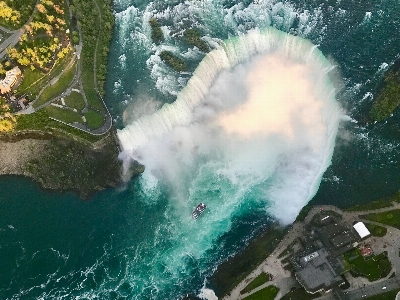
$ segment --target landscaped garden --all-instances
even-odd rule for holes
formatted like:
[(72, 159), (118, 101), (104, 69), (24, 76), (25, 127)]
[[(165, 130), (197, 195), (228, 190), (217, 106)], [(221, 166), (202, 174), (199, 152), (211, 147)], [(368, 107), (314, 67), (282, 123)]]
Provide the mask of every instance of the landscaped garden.
[(276, 286), (271, 285), (256, 292), (242, 299), (251, 300), (271, 300), (275, 299), (276, 295), (278, 294), (279, 290)]
[(35, 109), (36, 108), (43, 104), (44, 104), (49, 101), (53, 98), (58, 96), (68, 88), (68, 87), (71, 83), (74, 77), (76, 70), (76, 62), (75, 64), (65, 71), (65, 73), (59, 78), (57, 82), (52, 85), (48, 86), (42, 93), (38, 99), (34, 104)]
[(364, 222), (365, 225), (369, 231), (370, 231), (371, 235), (378, 237), (383, 237), (387, 232), (387, 228), (381, 226), (366, 222)]
[(262, 285), (270, 280), (270, 275), (265, 273), (261, 273), (261, 274), (251, 281), (240, 293), (243, 294), (247, 293)]
[(374, 281), (385, 277), (390, 274), (391, 268), (391, 264), (387, 257), (387, 253), (385, 252), (375, 256), (375, 255), (370, 256), (367, 258), (363, 257), (359, 249), (355, 249), (344, 254), (345, 260), (350, 264), (351, 268), (351, 273), (355, 276), (361, 276), (366, 277), (370, 281)]
[(284, 295), (281, 299), (282, 300), (311, 300), (317, 298), (321, 296), (319, 293), (313, 294), (307, 293), (304, 288), (301, 288), (294, 291), (292, 291)]
[(396, 210), (391, 210), (386, 212), (367, 214), (369, 215), (365, 215), (359, 216), (362, 218), (368, 220), (373, 221), (391, 226), (400, 229), (400, 209), (394, 209)]
[(64, 100), (65, 101), (65, 105), (71, 108), (74, 108), (80, 111), (86, 107), (86, 105), (83, 97), (82, 94), (74, 91), (73, 91), (69, 94), (71, 95), (66, 96)]
[(69, 123), (78, 122), (82, 122), (82, 119), (81, 115), (76, 112), (73, 111), (73, 110), (61, 108), (50, 105), (46, 107), (45, 108), (50, 118), (51, 117), (69, 124)]
[(104, 121), (104, 116), (101, 114), (97, 112), (92, 110), (88, 110), (84, 115), (86, 119), (86, 121), (89, 127), (93, 129), (99, 128), (103, 123)]
[[(65, 137), (63, 138), (72, 136), (76, 139), (79, 139), (80, 141), (89, 145), (92, 143), (102, 139), (102, 136), (98, 136), (87, 133), (83, 131), (54, 120), (49, 118), (49, 113), (45, 108), (32, 114), (24, 114), (16, 116), (17, 120), (14, 130), (15, 132), (27, 130), (38, 130), (58, 136)], [(58, 112), (54, 110), (55, 114), (51, 116), (55, 117)], [(72, 117), (71, 120), (75, 120), (75, 117)]]

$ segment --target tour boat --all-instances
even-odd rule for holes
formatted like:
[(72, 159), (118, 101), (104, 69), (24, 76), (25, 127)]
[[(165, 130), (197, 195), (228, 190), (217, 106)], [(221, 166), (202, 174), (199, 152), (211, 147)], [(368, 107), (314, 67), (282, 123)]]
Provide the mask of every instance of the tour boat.
[(196, 219), (203, 213), (206, 208), (206, 205), (203, 203), (199, 203), (196, 207), (194, 211), (192, 212), (192, 216), (195, 220)]

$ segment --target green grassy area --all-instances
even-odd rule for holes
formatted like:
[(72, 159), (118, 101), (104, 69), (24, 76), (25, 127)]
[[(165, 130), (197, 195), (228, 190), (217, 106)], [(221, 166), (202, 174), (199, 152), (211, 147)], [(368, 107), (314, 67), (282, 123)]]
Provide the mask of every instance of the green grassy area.
[(83, 97), (81, 93), (76, 92), (72, 91), (68, 96), (64, 98), (64, 99), (66, 106), (77, 109), (79, 111), (80, 111), (86, 107), (86, 105)]
[(370, 297), (364, 299), (366, 300), (395, 300), (397, 293), (400, 292), (400, 288), (398, 289), (397, 289), (387, 292), (377, 295)]
[[(114, 18), (111, 7), (112, 4), (110, 0), (94, 0), (97, 6), (92, 1), (80, 0), (71, 0), (74, 7), (74, 13), (79, 21), (83, 40), (83, 47), (81, 55), (82, 61), (82, 68), (84, 72), (82, 81), (87, 98), (93, 108), (98, 108), (104, 105), (97, 95), (94, 82), (96, 82), (100, 94), (104, 96), (104, 86), (107, 70), (107, 63), (109, 48), (114, 22)], [(98, 6), (100, 11), (100, 16), (97, 7)], [(96, 75), (95, 72), (95, 65), (96, 67)]]
[(50, 133), (61, 137), (78, 140), (83, 143), (88, 144), (101, 140), (103, 136), (95, 136), (72, 127), (56, 121), (49, 118), (49, 116), (46, 110), (43, 109), (32, 114), (25, 114), (17, 116), (17, 122), (15, 130), (16, 132), (23, 131), (28, 131), (37, 130)]
[(400, 209), (394, 209), (396, 210), (391, 210), (386, 212), (376, 213), (372, 213), (365, 215), (361, 215), (360, 218), (388, 225), (400, 229)]
[(381, 226), (366, 222), (364, 222), (364, 223), (369, 231), (370, 231), (371, 235), (378, 237), (382, 237), (386, 235), (387, 231), (387, 228)]
[[(24, 78), (21, 84), (18, 88), (18, 92), (17, 94), (21, 95), (27, 92), (29, 96), (30, 94), (30, 99), (35, 99), (38, 94), (42, 88), (54, 78), (58, 76), (66, 68), (73, 56), (72, 50), (62, 59), (58, 59), (54, 66), (48, 74), (44, 74), (44, 73), (38, 70), (33, 71), (28, 68), (23, 70)], [(39, 73), (41, 75), (39, 78)], [(28, 78), (25, 77), (28, 76)], [(24, 82), (27, 81), (27, 83)]]
[(261, 273), (261, 274), (251, 281), (240, 293), (243, 294), (247, 293), (256, 288), (262, 285), (270, 280), (270, 275), (265, 273)]
[(278, 294), (279, 290), (276, 286), (269, 286), (248, 296), (242, 299), (251, 300), (271, 300), (275, 299), (276, 295)]
[(68, 87), (71, 83), (74, 77), (76, 70), (76, 61), (69, 69), (65, 71), (58, 81), (52, 85), (51, 85), (44, 90), (37, 101), (32, 105), (36, 108), (43, 104), (44, 104), (49, 101), (53, 98), (58, 96), (68, 88)]
[(49, 116), (61, 121), (66, 122), (64, 123), (82, 122), (82, 118), (80, 114), (71, 110), (57, 107), (50, 105), (44, 108), (47, 112)]
[(319, 293), (314, 294), (310, 294), (305, 291), (306, 290), (302, 288), (294, 291), (292, 291), (284, 295), (281, 299), (282, 300), (309, 300), (317, 298), (321, 296)]
[(88, 110), (84, 115), (86, 119), (88, 126), (94, 129), (98, 128), (103, 124), (104, 120), (104, 116), (101, 114), (97, 112), (92, 110)]
[(23, 79), (21, 83), (18, 87), (18, 91), (21, 92), (25, 92), (27, 88), (28, 88), (34, 83), (40, 79), (44, 76), (46, 76), (40, 70), (36, 69), (32, 70), (29, 68), (25, 68), (23, 71)]
[(391, 270), (391, 266), (390, 262), (387, 257), (386, 253), (382, 253), (378, 255), (370, 257), (366, 259), (362, 256), (360, 249), (355, 249), (345, 254), (344, 253), (344, 257), (351, 266), (351, 272), (356, 275), (366, 277), (370, 281), (374, 281), (387, 276)]
[(210, 283), (216, 294), (221, 299), (254, 270), (254, 268), (260, 264), (268, 255), (272, 253), (275, 248), (287, 232), (287, 227), (277, 227), (271, 227), (266, 230), (256, 238), (252, 240), (246, 248), (241, 252), (221, 263), (210, 279)]
[(104, 112), (105, 112), (105, 109), (103, 104), (94, 88), (93, 74), (94, 73), (89, 70), (83, 70), (82, 73), (82, 80), (83, 86), (88, 104), (91, 108)]
[(369, 203), (360, 205), (357, 205), (347, 208), (346, 211), (365, 211), (372, 210), (389, 207), (393, 205), (393, 202), (400, 202), (400, 189), (396, 194), (388, 197), (373, 201)]
[(400, 104), (400, 72), (398, 71), (396, 72), (389, 72), (385, 77), (384, 82), (384, 86), (380, 92), (378, 96), (374, 102), (370, 111), (370, 116), (372, 120), (377, 121), (383, 121), (393, 113), (397, 108)]

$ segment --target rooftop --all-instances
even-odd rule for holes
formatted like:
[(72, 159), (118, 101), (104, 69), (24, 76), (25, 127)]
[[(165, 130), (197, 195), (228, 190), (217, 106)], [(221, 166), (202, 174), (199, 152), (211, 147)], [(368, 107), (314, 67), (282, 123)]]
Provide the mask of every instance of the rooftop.
[(21, 73), (20, 69), (18, 67), (14, 67), (14, 68), (6, 72), (6, 77), (2, 80), (0, 80), (0, 93), (2, 93), (3, 94), (11, 91), (11, 88), (17, 80), (18, 77)]
[(360, 237), (361, 239), (370, 235), (370, 233), (369, 231), (363, 222), (359, 222), (354, 225), (353, 226), (353, 227), (356, 231)]
[[(311, 293), (315, 293), (321, 290), (329, 290), (334, 286), (343, 282), (343, 280), (340, 275), (335, 271), (330, 262), (328, 258), (330, 254), (323, 248), (317, 251), (318, 255), (311, 255), (313, 258), (307, 261), (304, 256), (301, 260), (303, 268), (295, 273), (297, 279), (303, 286), (307, 291)], [(306, 257), (309, 258), (310, 254)]]

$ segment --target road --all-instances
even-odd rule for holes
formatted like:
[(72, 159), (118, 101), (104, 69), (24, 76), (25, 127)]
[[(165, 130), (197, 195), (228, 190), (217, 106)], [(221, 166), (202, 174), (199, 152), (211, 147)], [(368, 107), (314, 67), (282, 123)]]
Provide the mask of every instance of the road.
[[(370, 284), (366, 286), (356, 290), (350, 291), (345, 295), (347, 295), (349, 300), (358, 300), (364, 298), (370, 297), (374, 295), (380, 294), (388, 291), (400, 288), (400, 276), (396, 276), (396, 277), (380, 282), (372, 284)], [(382, 288), (387, 287), (384, 289)]]

